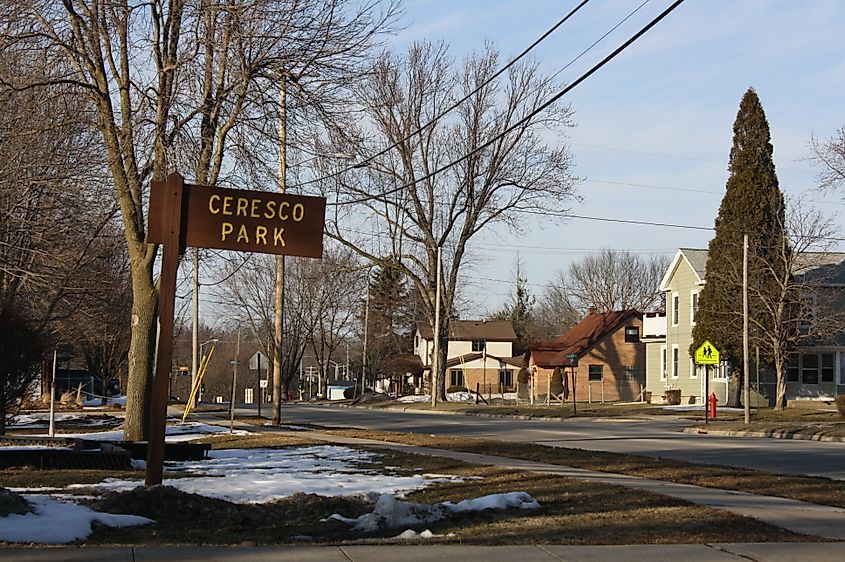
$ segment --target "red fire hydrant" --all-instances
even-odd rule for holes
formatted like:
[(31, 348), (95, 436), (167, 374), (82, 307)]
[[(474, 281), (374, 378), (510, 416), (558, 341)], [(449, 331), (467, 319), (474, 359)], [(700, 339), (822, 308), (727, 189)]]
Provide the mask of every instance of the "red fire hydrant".
[(718, 400), (715, 393), (711, 393), (709, 397), (708, 396), (709, 415), (711, 419), (715, 419), (716, 415), (716, 407)]

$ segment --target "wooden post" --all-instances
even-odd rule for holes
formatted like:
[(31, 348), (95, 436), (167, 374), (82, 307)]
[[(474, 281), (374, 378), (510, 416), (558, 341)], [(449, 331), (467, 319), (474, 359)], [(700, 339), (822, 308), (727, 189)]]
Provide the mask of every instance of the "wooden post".
[(574, 365), (572, 368), (572, 396), (573, 412), (573, 416), (577, 416), (577, 409), (575, 391), (576, 393), (576, 368)]
[(183, 202), (184, 178), (176, 172), (168, 176), (163, 188), (164, 213), (163, 220), (163, 253), (158, 306), (159, 318), (159, 334), (156, 353), (156, 364), (152, 387), (152, 401), (149, 426), (146, 465), (145, 486), (160, 485), (162, 480), (167, 406), (169, 397), (167, 393), (172, 360), (174, 311), (177, 275), (180, 251), (180, 238)]

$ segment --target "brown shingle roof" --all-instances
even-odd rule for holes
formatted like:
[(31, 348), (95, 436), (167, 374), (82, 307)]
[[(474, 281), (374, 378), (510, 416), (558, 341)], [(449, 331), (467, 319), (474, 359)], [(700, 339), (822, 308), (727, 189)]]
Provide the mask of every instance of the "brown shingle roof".
[(641, 313), (635, 310), (624, 310), (604, 313), (596, 313), (589, 315), (563, 335), (553, 340), (536, 344), (529, 346), (529, 352), (535, 364), (542, 366), (566, 366), (573, 364), (566, 356), (571, 354), (581, 355), (602, 338), (617, 329), (633, 316), (641, 318)]
[[(458, 341), (474, 341), (478, 340), (489, 341), (510, 341), (515, 342), (517, 338), (512, 325), (510, 321), (458, 320), (454, 319), (450, 321), (449, 340)], [(418, 322), (417, 327), (422, 338), (429, 340), (433, 338), (433, 330), (426, 322)]]

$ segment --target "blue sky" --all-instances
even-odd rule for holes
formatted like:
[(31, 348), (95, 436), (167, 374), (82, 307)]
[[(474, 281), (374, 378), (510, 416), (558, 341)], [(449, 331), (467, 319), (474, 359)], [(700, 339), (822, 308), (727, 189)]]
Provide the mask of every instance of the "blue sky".
[[(756, 89), (769, 119), (781, 189), (789, 196), (811, 199), (841, 226), (844, 195), (815, 192), (815, 172), (807, 161), (810, 136), (826, 137), (845, 123), (845, 39), (845, 2), (834, 0), (688, 0), (639, 41), (564, 98), (575, 111), (576, 127), (566, 132), (582, 182), (578, 188), (583, 201), (572, 206), (573, 214), (711, 227), (724, 191), (734, 118), (741, 97), (750, 85)], [(476, 258), (465, 272), (465, 281), (478, 289), (480, 310), (496, 309), (512, 286), (488, 279), (511, 280), (518, 246), (533, 293), (540, 293), (557, 271), (587, 253), (606, 247), (672, 255), (678, 247), (706, 247), (712, 232), (640, 226), (572, 219), (560, 224), (536, 223), (520, 237), (499, 229), (470, 244)], [(509, 60), (576, 5), (576, 1), (406, 0), (403, 31), (393, 40), (393, 48), (400, 49), (416, 39), (447, 40), (457, 58), (491, 40)], [(555, 72), (641, 4), (643, 0), (592, 0), (571, 20), (533, 51), (547, 73)], [(561, 81), (572, 81), (670, 5), (670, 0), (651, 0), (621, 27), (560, 76)]]

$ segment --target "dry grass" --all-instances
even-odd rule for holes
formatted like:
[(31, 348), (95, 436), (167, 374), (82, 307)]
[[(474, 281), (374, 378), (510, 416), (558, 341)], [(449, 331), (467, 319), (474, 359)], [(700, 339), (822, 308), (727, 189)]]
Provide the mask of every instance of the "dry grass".
[(673, 460), (588, 450), (545, 446), (529, 443), (517, 443), (480, 439), (383, 432), (352, 429), (337, 429), (324, 431), (332, 434), (389, 441), (436, 448), (501, 456), (599, 471), (632, 475), (667, 481), (774, 496), (845, 508), (845, 482), (821, 478), (772, 474), (748, 469), (695, 464)]
[[(458, 515), (447, 520), (422, 526), (438, 534), (454, 533), (453, 537), (430, 539), (425, 542), (457, 542), (471, 544), (637, 544), (749, 541), (759, 542), (812, 540), (756, 520), (735, 516), (725, 511), (696, 506), (661, 495), (630, 491), (612, 486), (538, 474), (523, 474), (498, 468), (465, 464), (457, 461), (396, 451), (377, 450), (383, 455), (369, 468), (391, 473), (425, 473), (452, 474), (464, 477), (463, 481), (439, 483), (409, 495), (409, 500), (426, 503), (460, 500), (509, 491), (527, 491), (541, 503), (541, 509), (534, 510), (485, 511)], [(299, 495), (266, 505), (240, 505), (169, 491), (165, 497), (157, 498), (138, 492), (135, 496), (110, 496), (99, 504), (100, 509), (111, 506), (111, 511), (136, 513), (156, 518), (156, 523), (150, 526), (119, 529), (98, 528), (86, 544), (282, 544), (386, 542), (405, 529), (391, 529), (364, 535), (337, 521), (319, 521), (334, 512), (352, 518), (371, 510), (372, 503), (361, 498), (326, 498)]]

